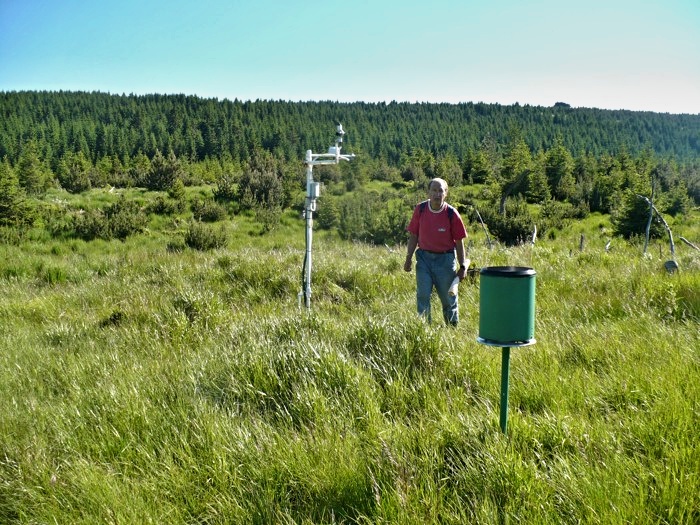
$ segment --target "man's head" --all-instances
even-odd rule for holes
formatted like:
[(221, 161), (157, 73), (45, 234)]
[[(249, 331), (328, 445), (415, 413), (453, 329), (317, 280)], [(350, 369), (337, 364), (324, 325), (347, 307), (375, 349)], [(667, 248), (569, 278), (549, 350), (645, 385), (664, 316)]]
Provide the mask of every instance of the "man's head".
[(428, 197), (430, 201), (431, 208), (434, 210), (438, 210), (443, 205), (448, 192), (448, 186), (446, 180), (439, 178), (432, 178), (428, 185)]

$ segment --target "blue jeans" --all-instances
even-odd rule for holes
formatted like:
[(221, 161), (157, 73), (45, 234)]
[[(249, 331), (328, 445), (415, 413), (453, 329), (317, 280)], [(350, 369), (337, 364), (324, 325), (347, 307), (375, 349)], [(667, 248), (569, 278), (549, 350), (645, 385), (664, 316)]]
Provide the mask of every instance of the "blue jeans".
[(425, 317), (430, 323), (431, 319), (431, 294), (434, 286), (442, 305), (443, 320), (448, 324), (456, 325), (458, 321), (458, 311), (457, 296), (450, 296), (448, 292), (450, 285), (456, 276), (455, 265), (455, 256), (454, 252), (439, 254), (430, 253), (419, 249), (416, 253), (417, 306), (418, 314)]

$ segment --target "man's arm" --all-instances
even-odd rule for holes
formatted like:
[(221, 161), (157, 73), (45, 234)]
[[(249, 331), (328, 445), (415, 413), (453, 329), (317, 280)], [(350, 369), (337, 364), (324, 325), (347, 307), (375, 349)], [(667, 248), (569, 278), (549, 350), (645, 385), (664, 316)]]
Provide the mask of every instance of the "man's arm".
[(418, 238), (415, 234), (409, 233), (409, 236), (407, 246), (407, 253), (404, 268), (405, 272), (410, 272), (412, 268), (412, 263), (413, 255), (417, 247), (418, 242)]
[(465, 257), (465, 253), (463, 239), (457, 241), (455, 246), (456, 250), (457, 262), (460, 266), (457, 272), (457, 276), (459, 277), (460, 281), (465, 278), (466, 272), (469, 262)]

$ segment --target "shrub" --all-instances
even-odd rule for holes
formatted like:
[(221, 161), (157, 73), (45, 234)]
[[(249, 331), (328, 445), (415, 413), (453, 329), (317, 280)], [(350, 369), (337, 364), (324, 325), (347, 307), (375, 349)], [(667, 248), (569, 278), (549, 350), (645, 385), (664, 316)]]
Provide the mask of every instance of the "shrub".
[(404, 241), (406, 237), (405, 228), (411, 212), (411, 205), (406, 203), (403, 199), (395, 198), (390, 194), (381, 195), (376, 192), (368, 192), (362, 191), (340, 201), (338, 216), (338, 231), (342, 239), (355, 240), (377, 244), (395, 244)]
[(238, 186), (237, 184), (238, 176), (236, 175), (225, 173), (218, 178), (216, 184), (216, 188), (214, 191), (214, 197), (216, 201), (225, 202), (235, 201), (237, 197)]
[(147, 189), (152, 190), (169, 190), (175, 184), (176, 180), (184, 178), (185, 173), (179, 161), (171, 149), (166, 159), (159, 150), (157, 151), (146, 174), (146, 178), (144, 182)]
[(208, 225), (198, 221), (192, 221), (185, 235), (185, 244), (191, 248), (203, 251), (224, 247), (228, 241), (226, 232), (223, 225), (216, 229), (213, 225)]
[[(611, 220), (615, 234), (620, 235), (628, 240), (637, 235), (641, 236), (645, 235), (647, 225), (649, 218), (649, 204), (632, 192), (628, 192), (625, 196), (620, 204), (611, 214)], [(665, 235), (665, 230), (655, 213), (650, 228), (650, 238), (661, 238)]]
[(483, 218), (488, 225), (489, 231), (501, 242), (508, 246), (514, 246), (524, 242), (531, 236), (535, 222), (528, 209), (524, 200), (520, 199), (507, 201), (505, 215), (500, 214), (495, 207), (484, 209)]
[(105, 239), (109, 237), (109, 230), (106, 218), (100, 210), (81, 211), (74, 216), (73, 227), (74, 236), (87, 241), (101, 238)]
[(169, 199), (159, 194), (148, 207), (148, 213), (151, 213), (159, 215), (172, 215), (184, 212), (184, 201)]
[(237, 193), (238, 200), (245, 204), (244, 206), (252, 207), (258, 205), (266, 205), (271, 207), (288, 205), (290, 197), (285, 190), (283, 179), (273, 161), (269, 160), (267, 163), (259, 161), (259, 165), (245, 171), (241, 176), (238, 182)]
[(227, 219), (227, 212), (224, 206), (210, 199), (196, 199), (191, 206), (194, 218), (198, 221), (209, 222), (215, 222)]
[(540, 217), (542, 221), (540, 229), (543, 233), (551, 229), (563, 229), (571, 220), (578, 219), (583, 219), (589, 214), (587, 206), (584, 202), (576, 206), (568, 202), (562, 202), (550, 199), (543, 204), (540, 213)]
[(9, 227), (0, 225), (0, 244), (15, 245), (19, 245), (22, 240), (25, 238), (26, 230), (14, 227)]
[(319, 202), (317, 212), (315, 216), (316, 223), (319, 228), (329, 230), (337, 227), (340, 215), (336, 199), (332, 197), (326, 197)]
[[(145, 228), (147, 223), (147, 218), (144, 212), (136, 202), (126, 200), (124, 197), (104, 210), (82, 210), (73, 216), (73, 226), (72, 231), (74, 236), (87, 241), (97, 239), (109, 239), (116, 238), (122, 240), (133, 234), (142, 232)], [(68, 226), (57, 225), (56, 233), (68, 232)]]
[(261, 224), (263, 233), (267, 233), (275, 229), (279, 224), (281, 219), (282, 211), (281, 206), (267, 206), (263, 205), (261, 206), (257, 206), (255, 210), (255, 221)]
[(107, 222), (108, 234), (109, 238), (117, 238), (122, 240), (133, 234), (142, 232), (146, 226), (147, 222), (147, 218), (144, 212), (135, 201), (129, 201), (121, 196), (120, 200), (108, 207), (105, 211), (105, 217)]

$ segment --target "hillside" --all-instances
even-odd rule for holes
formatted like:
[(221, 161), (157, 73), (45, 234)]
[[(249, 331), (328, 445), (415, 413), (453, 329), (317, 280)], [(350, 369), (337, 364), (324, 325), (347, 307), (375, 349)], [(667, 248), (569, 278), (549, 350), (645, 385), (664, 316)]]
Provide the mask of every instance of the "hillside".
[[(97, 224), (87, 224), (78, 209), (57, 211), (44, 204), (35, 209), (24, 205), (23, 197), (40, 198), (52, 187), (78, 195), (92, 188), (144, 188), (149, 191), (167, 191), (173, 198), (177, 181), (184, 186), (209, 186), (206, 199), (191, 203), (195, 219), (216, 221), (251, 207), (257, 210), (266, 231), (277, 226), (283, 209), (302, 210), (305, 184), (302, 162), (306, 150), (323, 151), (333, 142), (336, 121), (342, 121), (346, 131), (344, 151), (357, 153), (356, 161), (342, 166), (324, 167), (314, 173), (327, 190), (318, 212), (319, 228), (337, 230), (342, 238), (389, 245), (404, 240), (406, 211), (422, 196), (425, 183), (433, 177), (444, 178), (452, 189), (453, 202), (466, 214), (478, 207), (496, 239), (509, 245), (521, 243), (537, 227), (540, 234), (555, 235), (565, 222), (597, 212), (612, 215), (615, 233), (627, 238), (645, 234), (649, 207), (639, 198), (653, 197), (660, 214), (679, 219), (700, 203), (700, 115), (679, 115), (573, 108), (562, 102), (551, 108), (478, 104), (340, 103), (334, 102), (232, 101), (173, 95), (133, 96), (75, 92), (0, 92), (0, 225), (12, 227), (55, 222), (54, 214), (65, 215), (55, 234), (94, 238), (106, 235)], [(137, 231), (144, 219), (134, 216), (138, 203), (130, 203), (119, 209), (129, 216), (130, 228)], [(171, 202), (163, 200), (151, 212), (168, 216), (172, 206), (186, 206), (180, 197)], [(666, 233), (655, 223), (650, 235), (662, 238)], [(377, 191), (367, 191), (374, 182), (386, 183)]]
[(81, 151), (94, 161), (105, 156), (118, 156), (123, 161), (141, 151), (151, 157), (157, 150), (165, 152), (171, 148), (178, 157), (195, 159), (231, 157), (235, 160), (246, 160), (257, 146), (289, 160), (302, 158), (305, 150), (327, 148), (329, 124), (341, 120), (348, 132), (347, 147), (397, 166), (402, 156), (418, 148), (437, 154), (452, 152), (461, 160), (488, 138), (501, 145), (508, 143), (515, 132), (520, 134), (532, 151), (551, 148), (559, 138), (567, 149), (575, 154), (584, 152), (598, 156), (626, 149), (632, 156), (648, 148), (658, 157), (670, 157), (682, 163), (696, 161), (700, 155), (700, 115), (681, 115), (568, 107), (564, 102), (548, 107), (473, 103), (451, 104), (412, 103), (361, 103), (215, 100), (182, 95), (117, 95), (95, 92), (0, 92), (0, 159), (7, 156), (13, 164), (20, 155), (22, 142), (35, 138), (50, 162), (68, 151)]

